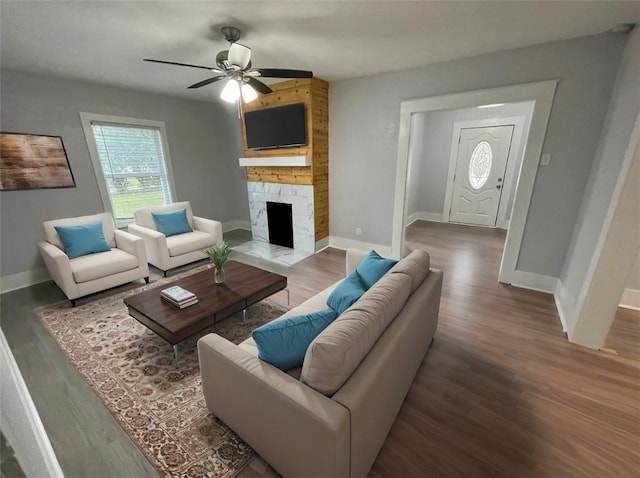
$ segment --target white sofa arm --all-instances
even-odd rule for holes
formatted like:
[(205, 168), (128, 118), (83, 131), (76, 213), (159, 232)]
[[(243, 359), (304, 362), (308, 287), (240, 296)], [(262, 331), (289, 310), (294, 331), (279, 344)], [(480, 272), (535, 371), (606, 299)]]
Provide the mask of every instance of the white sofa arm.
[(149, 276), (145, 243), (144, 239), (133, 234), (120, 230), (116, 230), (115, 235), (116, 247), (138, 258), (139, 266), (145, 274), (145, 276)]
[(208, 408), (238, 434), (283, 476), (328, 477), (341, 477), (349, 475), (350, 426), (348, 410), (331, 399), (323, 395), (216, 334), (210, 334), (197, 341), (203, 390)]
[(222, 223), (218, 221), (200, 217), (193, 216), (194, 228), (199, 231), (208, 233), (215, 237), (215, 245), (219, 245), (223, 242), (223, 238)]
[(169, 255), (166, 236), (158, 231), (134, 224), (130, 224), (128, 227), (128, 232), (143, 239), (145, 245), (147, 258), (149, 262), (164, 270), (168, 268)]
[(354, 271), (359, 264), (368, 252), (357, 249), (349, 248), (346, 252), (346, 274), (347, 276)]
[(57, 247), (50, 243), (45, 241), (39, 241), (38, 245), (41, 255), (50, 274), (55, 283), (59, 286), (70, 300), (80, 297), (80, 293), (74, 280), (68, 256)]

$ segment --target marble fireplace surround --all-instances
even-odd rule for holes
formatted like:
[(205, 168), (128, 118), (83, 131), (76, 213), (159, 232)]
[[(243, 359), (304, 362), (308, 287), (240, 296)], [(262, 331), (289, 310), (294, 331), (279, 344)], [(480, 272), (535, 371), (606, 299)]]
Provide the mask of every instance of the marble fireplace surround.
[(312, 185), (302, 185), (256, 182), (247, 182), (248, 197), (251, 227), (253, 239), (258, 241), (269, 242), (266, 202), (269, 201), (292, 204), (293, 234), (294, 250), (299, 250), (311, 253), (315, 253), (314, 193)]

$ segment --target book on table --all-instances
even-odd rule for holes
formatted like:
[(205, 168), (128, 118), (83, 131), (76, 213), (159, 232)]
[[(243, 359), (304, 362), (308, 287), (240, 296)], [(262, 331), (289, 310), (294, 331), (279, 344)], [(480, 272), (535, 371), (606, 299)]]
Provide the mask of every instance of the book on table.
[(190, 300), (196, 297), (195, 294), (179, 286), (173, 286), (168, 288), (161, 291), (161, 295), (176, 302), (182, 302)]
[(197, 302), (197, 296), (193, 293), (179, 286), (173, 286), (166, 289), (163, 289), (160, 294), (162, 298), (166, 300), (176, 306), (182, 308), (187, 306), (192, 305)]
[(163, 300), (180, 309), (182, 309), (193, 305), (197, 303), (198, 301), (197, 297), (194, 297), (193, 299), (179, 303), (172, 300), (165, 296), (161, 295), (162, 300)]

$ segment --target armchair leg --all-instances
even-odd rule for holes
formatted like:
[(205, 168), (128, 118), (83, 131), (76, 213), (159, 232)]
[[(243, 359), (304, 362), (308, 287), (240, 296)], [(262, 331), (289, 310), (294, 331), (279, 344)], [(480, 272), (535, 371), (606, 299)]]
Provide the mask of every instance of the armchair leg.
[(144, 279), (147, 284), (149, 283), (149, 276), (146, 276)]
[(73, 307), (77, 306), (76, 305), (76, 299), (70, 299), (71, 305)]
[(163, 274), (166, 279), (167, 276), (167, 271), (163, 271)]

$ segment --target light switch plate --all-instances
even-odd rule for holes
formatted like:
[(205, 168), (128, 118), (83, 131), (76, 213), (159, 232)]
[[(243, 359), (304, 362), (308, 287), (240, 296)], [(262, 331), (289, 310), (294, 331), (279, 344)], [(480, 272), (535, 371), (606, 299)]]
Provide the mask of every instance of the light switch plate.
[(551, 154), (547, 153), (546, 153), (542, 155), (540, 163), (541, 166), (546, 166), (550, 165), (551, 158)]

